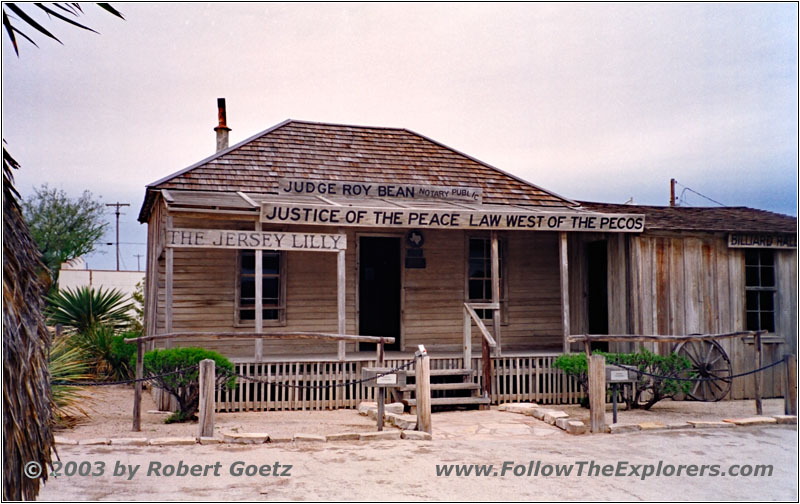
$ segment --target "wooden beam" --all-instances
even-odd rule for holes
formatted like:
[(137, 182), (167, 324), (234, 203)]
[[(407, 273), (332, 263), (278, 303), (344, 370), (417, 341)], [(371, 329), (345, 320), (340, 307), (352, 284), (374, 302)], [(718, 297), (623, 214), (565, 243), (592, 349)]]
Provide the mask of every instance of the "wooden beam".
[[(173, 291), (174, 249), (166, 248), (165, 269), (165, 333), (171, 333), (173, 328)], [(173, 228), (173, 217), (169, 214), (166, 218), (167, 229)], [(166, 342), (166, 348), (171, 348), (171, 342), (168, 338)]]
[(463, 365), (464, 369), (472, 369), (472, 357), (471, 328), (471, 323), (469, 310), (469, 306), (465, 303), (463, 318)]
[(132, 430), (135, 432), (141, 432), (141, 408), (142, 386), (142, 381), (137, 381), (143, 378), (143, 351), (144, 341), (139, 341), (136, 343), (137, 347), (137, 355), (135, 373), (135, 378), (137, 379), (134, 389), (134, 398), (133, 421)]
[[(754, 382), (754, 391), (756, 411), (757, 416), (763, 414), (761, 378), (761, 372), (757, 372), (753, 374)], [(762, 364), (762, 353), (761, 336), (760, 332), (757, 332), (754, 337), (754, 369), (760, 369)]]
[(492, 321), (493, 325), (494, 338), (496, 342), (495, 349), (496, 355), (501, 355), (501, 339), (500, 335), (501, 325), (500, 296), (500, 278), (499, 255), (499, 243), (496, 231), (492, 231), (490, 235), (491, 239), (491, 264), (492, 286), (492, 304), (497, 305), (493, 312), (493, 317)]
[(179, 332), (160, 334), (142, 336), (137, 338), (126, 338), (124, 342), (134, 343), (138, 341), (160, 340), (174, 338), (209, 339), (215, 340), (228, 339), (252, 339), (259, 336), (265, 339), (312, 339), (332, 341), (378, 343), (383, 339), (385, 343), (395, 343), (395, 337), (389, 337), (339, 334), (316, 332), (264, 332), (260, 333), (250, 332), (199, 332)]
[[(344, 335), (346, 331), (346, 260), (345, 251), (342, 250), (337, 253), (337, 318), (338, 322), (337, 326), (339, 335)], [(340, 361), (344, 361), (346, 356), (346, 341), (340, 340), (338, 344), (337, 354)]]
[[(487, 329), (483, 322), (469, 303), (465, 303), (465, 308), (470, 317), (474, 320), (480, 331), (484, 339), (488, 342), (490, 347), (495, 348), (499, 345), (497, 343)], [(470, 329), (471, 332), (471, 326)]]
[(788, 354), (784, 356), (784, 360), (786, 367), (786, 388), (784, 396), (785, 404), (785, 414), (790, 415), (797, 415), (797, 364), (796, 355), (792, 354)]
[(675, 343), (687, 341), (700, 341), (708, 339), (721, 339), (739, 337), (754, 337), (757, 331), (738, 331), (729, 333), (709, 334), (675, 335), (637, 335), (633, 334), (615, 335), (606, 335), (602, 334), (592, 335), (588, 334), (580, 335), (571, 335), (567, 338), (570, 343), (575, 342), (605, 341), (624, 342), (645, 342), (668, 343)]
[[(255, 332), (259, 333), (263, 332), (263, 254), (261, 250), (254, 250), (255, 264)], [(260, 337), (255, 340), (254, 350), (256, 363), (263, 361), (263, 341)], [(255, 224), (255, 231), (261, 231), (262, 227), (261, 222), (257, 221)]]
[(570, 345), (568, 338), (570, 331), (570, 317), (569, 294), (568, 259), (568, 244), (566, 232), (559, 232), (559, 239), (560, 275), (561, 301), (562, 335), (563, 339), (563, 353), (569, 353), (570, 349)]
[(592, 433), (599, 433), (604, 431), (605, 425), (605, 403), (606, 399), (605, 366), (605, 356), (601, 355), (593, 355), (589, 358), (588, 365), (588, 377), (590, 408), (590, 429)]
[(215, 386), (216, 382), (215, 369), (215, 361), (211, 359), (204, 359), (199, 364), (199, 392), (198, 425), (199, 429), (198, 433), (198, 437), (214, 437), (215, 405)]
[(430, 376), (430, 358), (426, 353), (419, 357), (416, 370), (416, 395), (417, 417), (417, 431), (432, 433), (431, 418), (431, 399)]

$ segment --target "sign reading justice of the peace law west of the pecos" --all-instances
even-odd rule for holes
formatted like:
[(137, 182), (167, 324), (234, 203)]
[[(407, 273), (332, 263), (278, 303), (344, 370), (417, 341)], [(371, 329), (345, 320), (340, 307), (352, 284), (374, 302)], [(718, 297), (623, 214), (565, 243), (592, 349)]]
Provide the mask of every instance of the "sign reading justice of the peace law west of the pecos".
[(797, 248), (797, 235), (785, 234), (755, 233), (729, 233), (728, 248), (782, 248), (790, 249)]
[(218, 248), (241, 249), (274, 250), (298, 250), (338, 252), (347, 248), (346, 236), (342, 234), (302, 233), (275, 231), (200, 229), (175, 228), (166, 230), (166, 246), (178, 248)]
[(571, 231), (640, 232), (644, 230), (644, 215), (634, 214), (606, 214), (571, 212), (525, 212), (454, 209), (402, 209), (346, 206), (271, 203), (263, 202), (261, 209), (261, 221), (266, 223), (376, 227), (461, 229)]
[(464, 201), (475, 203), (482, 203), (482, 189), (469, 187), (455, 187), (414, 184), (338, 181), (282, 178), (279, 181), (279, 194), (285, 195), (289, 194), (321, 196), (392, 198)]

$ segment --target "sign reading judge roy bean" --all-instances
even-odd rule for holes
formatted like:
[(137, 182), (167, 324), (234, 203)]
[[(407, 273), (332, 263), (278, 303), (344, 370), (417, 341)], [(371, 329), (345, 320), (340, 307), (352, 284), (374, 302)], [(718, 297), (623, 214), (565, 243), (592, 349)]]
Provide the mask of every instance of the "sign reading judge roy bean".
[(346, 236), (342, 234), (300, 233), (263, 231), (204, 229), (193, 229), (178, 228), (166, 230), (166, 246), (181, 248), (219, 248), (242, 249), (271, 250), (294, 250), (327, 251), (335, 252), (347, 249)]
[(284, 178), (279, 180), (279, 194), (286, 194), (355, 197), (423, 199), (465, 201), (476, 203), (482, 203), (482, 189), (467, 187), (454, 187), (414, 184), (357, 182), (299, 179)]
[(461, 209), (405, 209), (295, 204), (282, 204), (262, 203), (261, 221), (265, 223), (379, 227), (466, 229), (482, 229), (568, 231), (641, 232), (644, 228), (644, 216), (633, 214), (607, 214), (564, 212), (526, 212), (488, 211)]

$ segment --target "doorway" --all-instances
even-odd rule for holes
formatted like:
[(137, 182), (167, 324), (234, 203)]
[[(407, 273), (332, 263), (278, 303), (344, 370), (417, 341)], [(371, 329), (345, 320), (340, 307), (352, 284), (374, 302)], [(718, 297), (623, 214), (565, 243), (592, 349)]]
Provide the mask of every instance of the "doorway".
[[(359, 329), (360, 335), (395, 337), (395, 343), (385, 345), (385, 350), (400, 350), (401, 298), (401, 239), (397, 237), (384, 237), (362, 236), (359, 240)], [(376, 344), (360, 343), (359, 350), (375, 350)]]
[[(604, 240), (587, 243), (585, 248), (587, 269), (587, 298), (588, 330), (590, 334), (608, 334), (608, 294), (607, 279), (608, 275), (607, 250), (607, 242)], [(608, 342), (592, 342), (592, 350), (608, 351)]]

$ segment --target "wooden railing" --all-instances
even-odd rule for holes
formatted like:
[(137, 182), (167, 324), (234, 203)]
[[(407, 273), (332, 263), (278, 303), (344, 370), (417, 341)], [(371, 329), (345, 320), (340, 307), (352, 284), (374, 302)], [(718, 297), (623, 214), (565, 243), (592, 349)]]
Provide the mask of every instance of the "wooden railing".
[(463, 361), (466, 368), (471, 368), (472, 356), (471, 338), (472, 332), (472, 322), (475, 322), (481, 334), (482, 348), (482, 392), (485, 397), (491, 397), (492, 371), (492, 362), (490, 354), (490, 348), (497, 348), (497, 342), (488, 331), (485, 325), (481, 319), (476, 313), (475, 309), (488, 309), (493, 310), (493, 317), (499, 317), (499, 303), (464, 303), (464, 308), (465, 312), (464, 319), (463, 350), (464, 354)]

